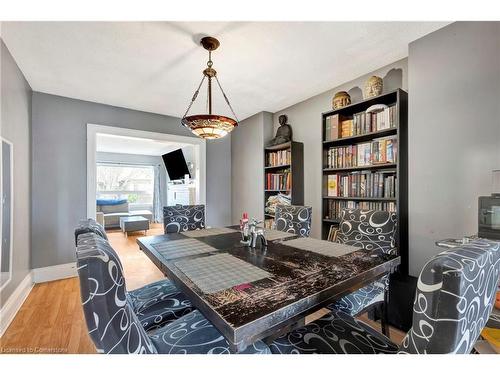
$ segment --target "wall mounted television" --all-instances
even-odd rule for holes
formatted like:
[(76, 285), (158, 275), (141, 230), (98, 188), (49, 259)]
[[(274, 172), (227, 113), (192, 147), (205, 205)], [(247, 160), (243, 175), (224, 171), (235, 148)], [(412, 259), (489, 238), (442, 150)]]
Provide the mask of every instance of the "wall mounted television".
[(187, 173), (191, 179), (192, 176), (189, 171), (182, 149), (177, 150), (173, 151), (166, 154), (162, 155), (162, 158), (166, 168), (170, 180), (176, 180), (183, 179)]

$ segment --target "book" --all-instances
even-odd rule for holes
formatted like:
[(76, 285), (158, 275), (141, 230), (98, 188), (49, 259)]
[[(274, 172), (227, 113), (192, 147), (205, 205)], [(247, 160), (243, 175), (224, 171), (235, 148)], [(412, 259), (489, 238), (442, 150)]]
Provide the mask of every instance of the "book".
[(337, 225), (331, 225), (329, 231), (327, 238), (327, 241), (330, 241), (335, 242), (336, 240), (337, 235), (339, 228)]
[(370, 154), (371, 150), (370, 149), (371, 145), (372, 144), (368, 143), (357, 144), (357, 166), (365, 166), (370, 165)]
[(338, 114), (331, 116), (330, 121), (330, 138), (331, 140), (335, 140), (339, 138), (339, 131), (340, 125), (339, 127), (340, 119), (340, 118)]
[(341, 123), (341, 137), (343, 138), (345, 137), (349, 137), (353, 135), (353, 120), (351, 119), (349, 120), (343, 120)]
[(338, 188), (337, 175), (328, 175), (327, 180), (327, 195), (329, 196), (336, 197), (338, 192), (337, 190)]
[(331, 127), (332, 123), (332, 116), (328, 116), (325, 120), (325, 141), (331, 141), (332, 139), (332, 131)]

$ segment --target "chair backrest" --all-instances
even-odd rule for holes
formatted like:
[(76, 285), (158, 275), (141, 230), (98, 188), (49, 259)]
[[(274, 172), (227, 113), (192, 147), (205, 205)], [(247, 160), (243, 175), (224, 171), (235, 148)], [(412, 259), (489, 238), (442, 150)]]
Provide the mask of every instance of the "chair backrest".
[(205, 205), (177, 205), (175, 206), (167, 206), (163, 208), (164, 218), (164, 229), (165, 233), (180, 233), (180, 232), (205, 228)]
[(401, 344), (400, 353), (419, 353), (470, 353), (476, 341), (485, 325), (492, 310), (500, 273), (500, 243), (487, 240), (476, 240), (469, 244), (445, 251), (432, 258), (423, 268), (419, 276), (413, 311), (413, 325)]
[(393, 253), (397, 251), (396, 246), (395, 239), (397, 219), (396, 213), (385, 211), (355, 209), (343, 209), (341, 215), (341, 219), (336, 239), (337, 242), (359, 247), (369, 250), (380, 250), (385, 253)]
[(74, 233), (75, 239), (75, 246), (78, 242), (78, 238), (81, 234), (90, 233), (94, 233), (106, 240), (108, 239), (106, 232), (102, 225), (93, 219), (89, 218), (90, 219), (85, 219), (80, 221), (79, 226), (75, 229)]
[(311, 228), (312, 207), (308, 206), (284, 205), (277, 205), (275, 212), (275, 229), (281, 231), (293, 233), (302, 237), (309, 237)]
[(89, 334), (99, 352), (108, 353), (156, 353), (155, 348), (135, 314), (128, 298), (121, 263), (116, 254), (107, 241), (93, 233), (79, 235), (77, 250), (77, 266), (79, 277), (82, 303)]

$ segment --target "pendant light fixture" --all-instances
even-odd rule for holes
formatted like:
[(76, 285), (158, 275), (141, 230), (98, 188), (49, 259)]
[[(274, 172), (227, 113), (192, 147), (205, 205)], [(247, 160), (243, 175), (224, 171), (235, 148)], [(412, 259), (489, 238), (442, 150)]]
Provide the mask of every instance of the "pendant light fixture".
[[(209, 52), (209, 59), (207, 63), (207, 68), (203, 70), (203, 76), (201, 81), (191, 100), (191, 101), (181, 121), (182, 125), (186, 127), (193, 133), (201, 138), (208, 139), (215, 139), (222, 138), (234, 129), (237, 125), (238, 121), (234, 111), (218, 79), (216, 70), (212, 68), (213, 64), (211, 57), (211, 53), (218, 48), (220, 44), (218, 40), (212, 37), (203, 37), (200, 43)], [(212, 81), (214, 78), (225, 100), (235, 119), (220, 115), (212, 114)], [(207, 108), (208, 114), (200, 114), (188, 116), (188, 113), (197, 97), (206, 78), (208, 81)]]

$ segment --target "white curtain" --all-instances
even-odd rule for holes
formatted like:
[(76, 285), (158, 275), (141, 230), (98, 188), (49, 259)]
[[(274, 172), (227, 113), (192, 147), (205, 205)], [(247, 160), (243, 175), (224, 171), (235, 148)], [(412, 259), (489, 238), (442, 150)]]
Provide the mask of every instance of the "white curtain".
[(163, 222), (162, 206), (161, 201), (160, 175), (160, 171), (159, 166), (154, 166), (154, 183), (153, 206), (153, 210), (154, 222), (159, 223)]

